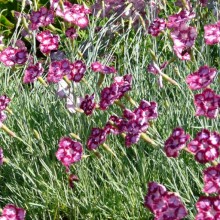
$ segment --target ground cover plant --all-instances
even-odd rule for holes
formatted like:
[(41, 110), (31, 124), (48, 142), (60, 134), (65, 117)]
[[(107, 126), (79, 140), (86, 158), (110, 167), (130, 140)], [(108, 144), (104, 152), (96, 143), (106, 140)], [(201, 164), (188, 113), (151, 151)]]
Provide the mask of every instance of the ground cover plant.
[(218, 71), (220, 67), (220, 33), (219, 2), (213, 0), (201, 1), (186, 0), (136, 1), (131, 0), (125, 1), (100, 0), (94, 1), (64, 1), (60, 0), (42, 1), (9, 1), (5, 0), (0, 2), (2, 10), (0, 16), (0, 163), (0, 220), (47, 219), (132, 219), (178, 220), (182, 219), (213, 220), (220, 220), (220, 164), (219, 160), (220, 136), (219, 112), (220, 106), (220, 91)]

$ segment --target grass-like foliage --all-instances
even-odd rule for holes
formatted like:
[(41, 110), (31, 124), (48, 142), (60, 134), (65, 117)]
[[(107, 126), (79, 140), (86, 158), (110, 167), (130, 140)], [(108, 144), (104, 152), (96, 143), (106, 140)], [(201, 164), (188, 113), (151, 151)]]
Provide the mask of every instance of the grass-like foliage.
[[(210, 195), (204, 189), (203, 171), (212, 164), (217, 165), (220, 159), (199, 163), (187, 146), (203, 128), (220, 134), (219, 111), (220, 105), (218, 100), (217, 113), (212, 117), (196, 115), (196, 108), (193, 95), (202, 93), (206, 88), (193, 91), (186, 81), (187, 77), (205, 65), (216, 69), (214, 76), (209, 82), (207, 86), (220, 95), (218, 71), (220, 67), (220, 48), (218, 42), (210, 43), (204, 37), (204, 26), (216, 23), (218, 19), (218, 1), (210, 1), (207, 6), (195, 1), (184, 0), (182, 7), (195, 13), (194, 17), (184, 21), (185, 25), (196, 28), (197, 34), (192, 45), (187, 46), (178, 53), (174, 47), (179, 35), (174, 33), (179, 27), (161, 29), (156, 37), (147, 31), (156, 17), (163, 18), (166, 26), (170, 15), (180, 12), (181, 8), (175, 5), (175, 1), (144, 1), (144, 15), (133, 6), (138, 3), (127, 4), (124, 10), (118, 12), (112, 5), (112, 12), (94, 11), (87, 15), (89, 23), (80, 29), (81, 22), (72, 23), (56, 15), (53, 24), (30, 27), (30, 17), (21, 14), (29, 15), (43, 6), (49, 8), (51, 4), (34, 0), (31, 5), (25, 5), (25, 1), (15, 4), (19, 13), (13, 18), (9, 11), (1, 13), (9, 24), (14, 21), (14, 27), (8, 31), (7, 25), (2, 25), (3, 16), (0, 17), (0, 37), (5, 36), (2, 43), (0, 39), (0, 56), (7, 47), (17, 48), (16, 40), (22, 40), (26, 47), (25, 51), (33, 57), (27, 61), (8, 66), (0, 59), (0, 96), (5, 95), (11, 99), (10, 103), (4, 111), (7, 115), (7, 120), (1, 122), (14, 132), (14, 137), (7, 134), (4, 130), (0, 128), (0, 149), (3, 149), (4, 157), (2, 165), (0, 156), (0, 208), (4, 208), (7, 204), (13, 204), (26, 210), (26, 219), (41, 220), (106, 219), (125, 219), (129, 220), (154, 219), (155, 212), (147, 210), (145, 202), (149, 182), (156, 182), (165, 186), (167, 191), (176, 193), (188, 211), (185, 219), (194, 219), (198, 212), (195, 205), (202, 195)], [(65, 78), (70, 94), (73, 94), (73, 103), (77, 105), (77, 98), (94, 94), (96, 105), (91, 115), (85, 115), (78, 105), (74, 114), (66, 107), (66, 98), (62, 99), (57, 96), (58, 83), (47, 83), (47, 74), (51, 69), (51, 50), (47, 48), (42, 51), (38, 35), (43, 30), (59, 36), (59, 48), (54, 49), (65, 52), (65, 59), (72, 63), (80, 59), (86, 66), (86, 70), (80, 82)], [(104, 128), (111, 115), (122, 117), (124, 106), (132, 111), (137, 108), (141, 100), (157, 103), (158, 116), (154, 120), (144, 121), (149, 124), (144, 133), (154, 143), (148, 142), (143, 137), (136, 143), (126, 147), (124, 130), (122, 135), (109, 134), (103, 144), (93, 151), (87, 148), (87, 141), (91, 134), (92, 128)], [(98, 108), (102, 90), (112, 84), (116, 76), (123, 76), (127, 74), (132, 74), (132, 89), (105, 110)], [(76, 163), (66, 167), (56, 156), (60, 139), (68, 136), (82, 144), (84, 156)], [(183, 149), (176, 158), (169, 157), (163, 146), (176, 127), (181, 127), (190, 137), (181, 149)], [(24, 83), (23, 79), (30, 61), (41, 63), (44, 69), (40, 79), (30, 83)], [(100, 69), (97, 73), (90, 66), (96, 61), (101, 62), (102, 71), (117, 71), (117, 73), (102, 74)], [(76, 29), (77, 36), (74, 40), (67, 37), (64, 32), (72, 26)], [(69, 184), (70, 173), (76, 175), (79, 181), (74, 181), (72, 188)], [(83, 1), (72, 1), (72, 4), (86, 4), (90, 7), (94, 3)], [(149, 64), (156, 65), (156, 73), (151, 74)], [(164, 69), (159, 67), (167, 60), (168, 64)], [(71, 133), (78, 135), (80, 139), (72, 138)], [(4, 7), (13, 2), (0, 3)], [(65, 1), (59, 1), (61, 10)], [(219, 137), (217, 150), (219, 154), (220, 141)], [(129, 11), (128, 16), (124, 16), (129, 10), (133, 10), (133, 14)], [(219, 195), (219, 190), (212, 195)], [(131, 17), (136, 13), (137, 18)], [(187, 54), (190, 58), (184, 59)]]

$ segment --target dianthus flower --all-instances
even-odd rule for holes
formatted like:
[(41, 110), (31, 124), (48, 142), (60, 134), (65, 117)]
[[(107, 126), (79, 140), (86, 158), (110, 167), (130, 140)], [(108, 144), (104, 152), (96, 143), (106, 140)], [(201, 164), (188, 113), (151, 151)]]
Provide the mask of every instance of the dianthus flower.
[(167, 28), (173, 29), (178, 28), (178, 27), (181, 23), (185, 23), (195, 17), (195, 13), (193, 11), (181, 10), (182, 11), (176, 14), (172, 15), (171, 15), (168, 17)]
[(2, 124), (2, 122), (3, 122), (7, 119), (7, 115), (2, 111), (0, 111), (0, 128)]
[(30, 14), (30, 19), (31, 23), (30, 26), (31, 30), (35, 30), (39, 28), (40, 27), (46, 26), (54, 22), (54, 17), (53, 10), (49, 10), (45, 7), (39, 7), (41, 8), (37, 11), (32, 11), (31, 16)]
[(65, 75), (69, 74), (71, 70), (70, 68), (70, 64), (69, 60), (65, 59), (60, 61), (54, 61), (50, 63), (52, 64), (50, 64), (48, 73), (47, 77), (47, 81), (50, 83), (56, 83), (60, 81)]
[(174, 43), (173, 49), (177, 56), (182, 60), (190, 60), (190, 51), (192, 46), (194, 45), (196, 37), (197, 37), (197, 32), (195, 27), (189, 27), (186, 23), (182, 23), (171, 32), (171, 37)]
[(144, 205), (153, 213), (155, 217), (154, 219), (157, 220), (166, 220), (170, 219), (174, 220), (180, 220), (187, 216), (187, 211), (184, 205), (177, 194), (172, 192), (168, 192), (166, 188), (161, 184), (156, 183), (158, 182), (151, 182), (149, 183), (148, 184), (148, 192), (146, 196), (145, 195), (145, 200)]
[(203, 191), (206, 193), (213, 194), (211, 193), (216, 193), (220, 194), (220, 164), (216, 165), (218, 166), (214, 166), (208, 167), (208, 168), (204, 170), (203, 174), (204, 180), (204, 187)]
[(80, 108), (83, 110), (86, 115), (91, 115), (94, 109), (95, 109), (96, 103), (95, 104), (94, 99), (95, 97), (93, 93), (91, 96), (87, 95), (86, 94), (85, 98), (81, 100)]
[(92, 71), (97, 72), (104, 73), (102, 74), (107, 74), (116, 73), (117, 72), (115, 68), (114, 67), (110, 67), (102, 64), (96, 61), (97, 62), (93, 62), (91, 65), (91, 67)]
[(77, 38), (78, 35), (75, 28), (73, 27), (68, 28), (65, 32), (65, 35), (69, 38), (73, 40), (73, 39)]
[(68, 172), (71, 165), (81, 160), (83, 152), (83, 148), (81, 143), (73, 140), (71, 138), (67, 137), (62, 137), (59, 142), (59, 147), (57, 153), (56, 151), (56, 156), (59, 161), (66, 167), (66, 171)]
[(16, 207), (16, 206), (12, 204), (9, 204), (5, 206), (2, 212), (2, 215), (0, 216), (0, 220), (23, 220), (25, 219), (26, 211), (22, 208)]
[(38, 34), (37, 35), (36, 39), (40, 42), (39, 48), (40, 46), (40, 51), (43, 53), (48, 54), (53, 50), (58, 50), (59, 44), (59, 36), (57, 35), (53, 35), (50, 31), (46, 30), (47, 31), (43, 31)]
[(67, 75), (68, 79), (75, 82), (80, 82), (80, 81), (83, 77), (85, 73), (86, 69), (86, 66), (84, 62), (80, 60), (79, 60), (75, 61), (76, 62), (70, 64), (70, 71)]
[(132, 75), (128, 74), (122, 77), (115, 77), (114, 79), (114, 83), (109, 86), (111, 87), (107, 87), (105, 88), (101, 91), (100, 108), (100, 109), (105, 110), (118, 99), (122, 98), (124, 94), (130, 90), (131, 90)]
[(204, 33), (205, 43), (208, 45), (212, 45), (216, 44), (220, 42), (220, 21), (216, 22), (218, 23), (206, 25), (204, 27)]
[(201, 66), (198, 71), (195, 72), (187, 76), (186, 81), (188, 85), (191, 90), (197, 90), (205, 88), (210, 84), (211, 84), (215, 76), (216, 76), (217, 70), (216, 68), (211, 68), (207, 66)]
[(41, 63), (37, 63), (34, 65), (29, 65), (25, 71), (25, 72), (23, 80), (24, 83), (32, 83), (39, 77), (43, 74), (44, 68), (43, 68)]
[(212, 119), (217, 117), (219, 112), (220, 95), (218, 95), (211, 89), (206, 89), (200, 94), (196, 94), (194, 98), (194, 102), (196, 109), (196, 116), (204, 116), (208, 118)]
[(220, 134), (216, 132), (210, 132), (210, 131), (206, 129), (202, 129), (196, 136), (188, 145), (188, 150), (195, 155), (195, 160), (199, 162), (200, 163), (205, 163), (210, 162), (214, 160), (219, 157), (220, 139)]
[(11, 47), (7, 47), (9, 48), (6, 48), (2, 51), (0, 53), (0, 61), (6, 66), (13, 66), (17, 64), (20, 65), (26, 64), (24, 63), (26, 62), (28, 57), (28, 53), (26, 49), (19, 48), (17, 49)]
[(220, 219), (220, 200), (219, 196), (214, 197), (202, 196), (201, 196), (197, 202), (196, 205), (197, 211), (198, 209), (198, 213), (196, 216), (195, 220), (216, 220)]
[(92, 128), (92, 130), (91, 134), (88, 139), (87, 142), (87, 146), (89, 150), (94, 150), (100, 145), (104, 143), (107, 137), (107, 133), (108, 133), (106, 129), (96, 128)]
[(166, 153), (167, 157), (173, 157), (175, 158), (179, 156), (179, 151), (183, 149), (186, 145), (186, 144), (190, 137), (190, 135), (185, 133), (185, 131), (180, 127), (178, 127), (174, 129), (170, 137), (166, 140), (164, 145), (165, 145), (164, 149)]
[(87, 15), (91, 13), (90, 9), (85, 7), (85, 6), (77, 4), (71, 4), (70, 2), (66, 1), (63, 4), (63, 9), (58, 5), (56, 9), (56, 15), (61, 17), (68, 22), (69, 22), (78, 26), (81, 28), (84, 28), (88, 26), (89, 22), (88, 17)]
[(162, 31), (163, 30), (166, 28), (166, 23), (164, 19), (160, 18), (156, 18), (150, 25), (148, 29), (148, 33), (155, 37), (159, 35)]
[(5, 95), (1, 96), (0, 97), (0, 111), (1, 111), (5, 110), (8, 105), (9, 102), (11, 101), (10, 98), (9, 98)]
[(4, 154), (3, 155), (3, 150), (4, 149), (0, 148), (0, 165), (2, 165), (3, 164)]

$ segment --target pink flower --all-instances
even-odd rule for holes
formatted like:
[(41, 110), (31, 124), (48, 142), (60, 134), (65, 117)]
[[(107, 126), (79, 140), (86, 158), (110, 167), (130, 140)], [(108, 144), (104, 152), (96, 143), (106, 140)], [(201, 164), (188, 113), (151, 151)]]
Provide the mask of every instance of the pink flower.
[(220, 164), (219, 164), (216, 166), (209, 167), (203, 172), (204, 178), (204, 187), (203, 191), (206, 193), (213, 194), (211, 193), (216, 193), (220, 194)]
[(80, 106), (80, 107), (84, 112), (87, 115), (91, 115), (94, 109), (95, 109), (96, 103), (94, 102), (94, 98), (95, 98), (94, 94), (90, 95), (92, 96), (86, 95), (84, 99), (82, 99)]
[(97, 62), (93, 62), (91, 65), (91, 67), (92, 71), (97, 72), (104, 73), (102, 74), (107, 74), (116, 73), (117, 72), (115, 68), (114, 67), (110, 67), (105, 65), (103, 65), (100, 63), (96, 61)]
[(81, 160), (83, 152), (83, 149), (82, 144), (76, 141), (75, 141), (68, 137), (62, 137), (59, 142), (59, 147), (57, 153), (56, 151), (56, 156), (59, 161), (66, 167), (66, 171), (68, 172), (71, 165)]
[(190, 135), (185, 133), (185, 131), (180, 127), (178, 127), (174, 129), (170, 137), (165, 141), (165, 145), (164, 149), (166, 153), (167, 157), (173, 157), (175, 158), (179, 156), (179, 151), (183, 149), (186, 145), (186, 144), (190, 137)]
[(86, 69), (86, 66), (84, 62), (80, 60), (75, 61), (74, 63), (70, 64), (70, 67), (71, 71), (67, 74), (68, 79), (73, 81), (76, 82), (80, 82), (80, 81), (83, 77), (85, 73)]
[(213, 90), (209, 89), (205, 89), (201, 94), (196, 94), (194, 98), (194, 102), (196, 109), (196, 116), (204, 116), (211, 119), (216, 118), (219, 112), (219, 105), (220, 95), (217, 95)]
[(58, 50), (59, 45), (59, 41), (60, 39), (58, 35), (53, 35), (50, 31), (46, 30), (47, 31), (43, 31), (39, 33), (38, 33), (36, 38), (40, 43), (39, 48), (40, 46), (40, 51), (43, 53), (48, 54), (53, 50)]
[(23, 80), (24, 83), (33, 83), (37, 78), (41, 76), (44, 70), (44, 68), (43, 68), (41, 63), (37, 63), (34, 65), (29, 65), (25, 71), (25, 74)]
[(7, 115), (2, 111), (0, 111), (0, 128), (2, 124), (2, 122), (3, 122), (7, 119)]
[(30, 26), (31, 30), (35, 30), (39, 28), (40, 27), (46, 26), (54, 22), (54, 17), (53, 10), (48, 10), (48, 9), (44, 7), (39, 7), (41, 8), (37, 11), (32, 11), (31, 15), (30, 16), (30, 20), (31, 22)]
[(100, 109), (105, 110), (118, 99), (122, 98), (124, 94), (130, 90), (131, 90), (132, 75), (128, 74), (122, 77), (115, 77), (114, 79), (114, 83), (109, 86), (111, 87), (108, 87), (104, 88), (101, 92), (100, 104)]
[(0, 148), (0, 165), (3, 165), (4, 160), (3, 162), (4, 157), (3, 150), (4, 149)]
[(54, 61), (50, 63), (52, 64), (50, 64), (48, 73), (47, 77), (47, 81), (50, 83), (56, 83), (60, 81), (65, 75), (69, 74), (71, 70), (70, 68), (70, 64), (69, 60), (65, 59), (60, 61)]
[(148, 33), (155, 37), (159, 35), (163, 29), (164, 30), (166, 27), (166, 23), (164, 19), (160, 18), (156, 18), (150, 25), (148, 29)]
[(0, 218), (0, 220), (23, 220), (25, 219), (26, 211), (22, 208), (16, 207), (16, 206), (12, 204), (9, 204), (5, 206), (2, 212), (2, 214)]
[(96, 128), (92, 128), (92, 130), (91, 134), (88, 139), (87, 142), (87, 146), (89, 150), (94, 150), (100, 145), (104, 143), (107, 137), (107, 131), (106, 129)]
[(216, 68), (211, 68), (207, 66), (201, 66), (198, 71), (195, 72), (187, 76), (186, 81), (188, 85), (191, 90), (197, 90), (205, 88), (210, 84), (211, 84), (215, 76), (216, 76), (217, 70)]
[(170, 219), (174, 220), (180, 220), (187, 216), (187, 211), (184, 205), (177, 194), (172, 192), (168, 192), (164, 186), (155, 182), (151, 182), (149, 183), (148, 184), (148, 192), (146, 196), (145, 197), (145, 201), (144, 205), (155, 215), (155, 220), (166, 220)]
[(204, 129), (197, 133), (196, 138), (191, 141), (188, 145), (188, 147), (189, 151), (195, 155), (195, 160), (199, 162), (200, 163), (206, 163), (214, 160), (219, 157), (220, 139), (220, 134), (216, 132), (210, 132), (209, 130), (205, 129)]
[(78, 182), (79, 180), (78, 176), (71, 174), (70, 174), (68, 178), (69, 182), (69, 186), (70, 188), (74, 188), (74, 182)]
[(220, 200), (219, 196), (213, 197), (201, 196), (197, 202), (196, 205), (197, 211), (198, 209), (198, 213), (196, 216), (195, 220), (219, 220), (220, 218)]
[(71, 4), (70, 2), (66, 1), (65, 1), (63, 5), (63, 10), (58, 4), (56, 11), (56, 15), (61, 17), (68, 22), (69, 22), (78, 26), (81, 28), (84, 28), (88, 26), (89, 22), (87, 15), (91, 13), (90, 9), (85, 7), (85, 6), (77, 4)]
[(190, 51), (192, 46), (194, 45), (196, 37), (197, 37), (197, 32), (195, 27), (190, 27), (185, 23), (181, 23), (178, 28), (176, 27), (171, 33), (171, 37), (174, 43), (173, 49), (177, 56), (182, 60), (190, 60)]
[(22, 65), (27, 61), (28, 51), (27, 53), (26, 49), (19, 49), (21, 48), (16, 49), (11, 47), (7, 47), (9, 48), (6, 48), (2, 51), (0, 53), (0, 61), (6, 66), (13, 66), (17, 64)]
[(208, 45), (212, 45), (216, 44), (220, 42), (220, 21), (216, 22), (218, 23), (206, 25), (204, 27), (204, 33), (205, 43)]
[(65, 32), (65, 35), (69, 38), (73, 40), (76, 38), (77, 38), (78, 35), (75, 28), (73, 27), (68, 28)]
[(10, 98), (9, 98), (5, 95), (1, 96), (0, 97), (0, 112), (6, 109), (10, 101), (11, 101)]
[(178, 28), (178, 27), (181, 23), (185, 23), (195, 17), (195, 13), (193, 11), (181, 10), (182, 11), (177, 14), (172, 15), (168, 17), (167, 27), (171, 29), (171, 28), (173, 29)]

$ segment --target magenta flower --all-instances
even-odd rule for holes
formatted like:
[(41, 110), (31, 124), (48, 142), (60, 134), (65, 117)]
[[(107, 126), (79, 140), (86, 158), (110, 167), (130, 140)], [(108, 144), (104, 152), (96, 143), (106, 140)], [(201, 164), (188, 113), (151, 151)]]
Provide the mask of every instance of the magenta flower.
[(4, 159), (3, 149), (1, 147), (0, 149), (0, 165), (3, 165)]
[(116, 73), (117, 72), (115, 68), (114, 67), (110, 67), (105, 65), (103, 65), (100, 63), (96, 61), (97, 62), (93, 62), (91, 65), (91, 67), (92, 71), (97, 72), (104, 73), (102, 74), (107, 74)]
[(194, 97), (194, 102), (196, 109), (196, 116), (204, 116), (211, 119), (216, 118), (219, 112), (220, 95), (217, 95), (213, 90), (209, 89), (205, 89), (201, 94), (196, 94)]
[(81, 28), (84, 28), (88, 26), (89, 25), (89, 21), (87, 15), (91, 13), (90, 9), (89, 9), (82, 5), (76, 4), (71, 4), (70, 2), (66, 1), (65, 1), (63, 5), (63, 10), (58, 4), (56, 11), (56, 15), (61, 17), (68, 22), (69, 22), (78, 26)]
[(149, 183), (148, 184), (148, 192), (146, 196), (145, 195), (145, 200), (144, 204), (155, 216), (155, 220), (160, 220), (164, 219), (168, 220), (180, 220), (187, 216), (187, 211), (184, 205), (177, 194), (172, 192), (168, 192), (164, 186), (155, 182), (151, 182)]
[(190, 139), (190, 135), (185, 133), (185, 131), (180, 127), (178, 127), (174, 129), (170, 137), (165, 141), (165, 145), (164, 149), (166, 153), (167, 157), (173, 157), (175, 158), (179, 156), (179, 151), (183, 149), (186, 145), (187, 141)]
[(122, 98), (124, 94), (130, 90), (131, 90), (132, 75), (128, 74), (122, 77), (115, 77), (114, 79), (114, 83), (109, 86), (111, 87), (107, 87), (105, 88), (101, 91), (100, 104), (100, 109), (105, 110), (118, 99)]
[(159, 35), (162, 31), (163, 30), (166, 28), (166, 23), (164, 19), (160, 18), (156, 18), (150, 25), (148, 29), (148, 33), (155, 37)]
[(100, 145), (104, 143), (107, 137), (107, 133), (108, 133), (106, 129), (96, 128), (92, 128), (92, 130), (91, 134), (88, 139), (87, 142), (87, 146), (89, 150), (94, 150)]
[(67, 137), (62, 137), (59, 142), (59, 147), (57, 153), (56, 151), (56, 156), (59, 161), (66, 167), (66, 171), (69, 172), (69, 167), (73, 164), (81, 160), (83, 152), (83, 148), (81, 143), (73, 140), (71, 138)]
[(0, 216), (0, 220), (23, 220), (25, 219), (26, 211), (22, 208), (16, 207), (16, 206), (12, 204), (9, 204), (5, 206), (2, 212), (2, 215)]
[(25, 71), (25, 74), (23, 80), (24, 83), (32, 83), (39, 77), (43, 74), (44, 68), (43, 68), (41, 63), (37, 63), (34, 65), (29, 65)]
[(2, 122), (3, 122), (7, 119), (7, 115), (2, 111), (0, 111), (0, 128), (2, 124)]
[(9, 98), (5, 95), (1, 96), (0, 97), (0, 111), (2, 111), (6, 109), (10, 101), (11, 101), (10, 98)]
[(48, 9), (44, 7), (39, 7), (41, 8), (37, 11), (32, 11), (31, 16), (30, 14), (30, 19), (31, 23), (30, 26), (31, 30), (35, 30), (39, 28), (40, 27), (46, 26), (54, 22), (54, 14), (53, 10), (48, 10)]
[(193, 11), (181, 10), (182, 11), (177, 14), (172, 15), (168, 17), (167, 27), (171, 29), (171, 28), (174, 29), (179, 27), (181, 23), (185, 23), (195, 17), (195, 13)]
[(204, 129), (197, 133), (196, 138), (191, 141), (188, 145), (188, 148), (191, 153), (195, 155), (195, 160), (199, 162), (200, 163), (205, 163), (210, 162), (214, 160), (219, 157), (220, 139), (220, 134), (216, 132), (210, 132), (209, 130), (205, 129)]
[(90, 95), (92, 96), (86, 95), (84, 99), (82, 99), (80, 106), (80, 107), (84, 112), (87, 115), (91, 115), (94, 109), (95, 109), (96, 103), (94, 102), (94, 98), (95, 98), (94, 94)]
[(204, 27), (204, 33), (205, 43), (208, 45), (212, 45), (216, 44), (220, 42), (220, 21), (216, 22), (218, 23), (206, 25)]
[(219, 164), (216, 166), (209, 167), (203, 172), (204, 180), (204, 188), (203, 190), (204, 192), (209, 194), (216, 193), (220, 194), (220, 164)]
[(203, 7), (207, 6), (209, 0), (200, 0), (200, 4), (201, 3)]
[(197, 202), (196, 205), (197, 211), (198, 209), (198, 213), (196, 216), (195, 220), (216, 220), (220, 219), (220, 200), (219, 196), (213, 197), (201, 196)]
[(26, 49), (22, 49), (20, 48), (16, 49), (11, 47), (7, 47), (9, 48), (6, 48), (2, 51), (0, 53), (0, 61), (6, 66), (13, 66), (17, 64), (19, 65), (23, 65), (27, 61), (28, 53)]
[(86, 66), (84, 62), (80, 60), (75, 61), (74, 63), (70, 64), (70, 67), (71, 71), (67, 74), (68, 79), (73, 81), (76, 82), (80, 82), (80, 81), (83, 77), (85, 73), (86, 69)]
[(58, 35), (53, 35), (50, 31), (46, 30), (47, 31), (43, 31), (39, 33), (38, 33), (36, 38), (40, 43), (39, 48), (40, 46), (40, 51), (43, 53), (48, 54), (53, 50), (58, 50), (59, 45), (59, 41), (60, 39)]
[(71, 70), (70, 68), (70, 64), (69, 60), (65, 59), (60, 61), (54, 61), (50, 63), (52, 64), (50, 64), (48, 73), (47, 77), (47, 81), (50, 83), (56, 83), (60, 81), (65, 75), (69, 74)]
[(192, 46), (194, 45), (196, 37), (197, 37), (197, 32), (195, 27), (190, 27), (185, 23), (181, 23), (179, 26), (174, 29), (171, 33), (171, 37), (174, 43), (173, 49), (177, 56), (182, 60), (190, 60), (190, 51)]
[(215, 76), (216, 76), (217, 70), (216, 68), (211, 68), (207, 66), (201, 66), (198, 71), (195, 72), (187, 76), (186, 81), (188, 85), (191, 90), (197, 90), (205, 88), (210, 84), (211, 84)]
[(78, 35), (75, 28), (73, 27), (68, 28), (65, 32), (65, 35), (69, 38), (73, 40), (78, 37)]

